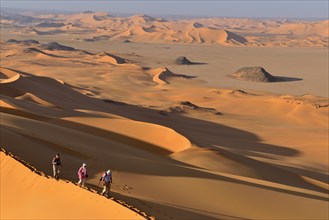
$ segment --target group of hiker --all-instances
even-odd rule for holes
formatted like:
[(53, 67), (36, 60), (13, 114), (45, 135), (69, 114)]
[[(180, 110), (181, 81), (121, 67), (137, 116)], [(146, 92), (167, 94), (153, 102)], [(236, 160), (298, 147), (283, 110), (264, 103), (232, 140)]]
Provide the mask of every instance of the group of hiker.
[[(112, 181), (112, 173), (110, 169), (103, 173), (99, 180), (102, 184), (103, 188), (103, 190), (101, 193), (101, 195), (107, 196), (108, 198), (111, 187)], [(87, 164), (85, 163), (83, 163), (81, 167), (78, 170), (77, 174), (79, 179), (78, 184), (80, 187), (84, 187), (85, 186), (85, 182), (88, 177), (87, 168)], [(59, 175), (61, 172), (61, 168), (62, 166), (59, 154), (56, 154), (52, 161), (53, 169), (53, 177), (57, 180), (59, 179)]]

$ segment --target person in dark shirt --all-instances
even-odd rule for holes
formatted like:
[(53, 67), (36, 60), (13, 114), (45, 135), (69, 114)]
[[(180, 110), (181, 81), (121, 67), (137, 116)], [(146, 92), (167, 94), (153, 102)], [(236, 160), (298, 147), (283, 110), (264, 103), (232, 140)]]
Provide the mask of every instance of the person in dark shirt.
[(59, 174), (61, 170), (61, 161), (59, 156), (61, 155), (57, 154), (56, 154), (52, 161), (53, 169), (53, 177), (58, 180), (59, 178)]

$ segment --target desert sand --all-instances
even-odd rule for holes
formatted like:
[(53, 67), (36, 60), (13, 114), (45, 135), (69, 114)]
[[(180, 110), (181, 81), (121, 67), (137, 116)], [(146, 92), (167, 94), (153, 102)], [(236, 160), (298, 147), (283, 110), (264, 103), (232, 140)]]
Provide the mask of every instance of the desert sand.
[[(71, 218), (87, 219), (146, 219), (145, 218), (115, 202), (107, 199), (96, 194), (80, 188), (69, 182), (59, 181), (45, 176), (41, 176), (28, 169), (25, 164), (20, 163), (10, 156), (1, 151), (1, 188), (4, 189), (1, 194), (1, 208), (2, 212), (1, 219), (73, 219)], [(28, 187), (32, 185), (34, 187)]]
[[(56, 181), (30, 172), (20, 163), (1, 153), (1, 196), (1, 204), (7, 204), (0, 217), (15, 217), (12, 204), (19, 193), (11, 178), (14, 170), (22, 174), (26, 200), (37, 195), (48, 201), (49, 188), (65, 192), (65, 196), (54, 195), (55, 201), (63, 201), (61, 218), (79, 217), (72, 214), (65, 204), (78, 203), (80, 199), (86, 198), (87, 218), (104, 218), (104, 210), (115, 211), (112, 218), (137, 219), (144, 217), (99, 195), (71, 184), (77, 181), (76, 171), (83, 162), (87, 162), (89, 175), (87, 186), (99, 192), (98, 180), (104, 170), (113, 169), (113, 183), (111, 195), (114, 200), (120, 200), (157, 219), (328, 219), (329, 204), (328, 165), (328, 36), (322, 31), (327, 21), (295, 23), (291, 21), (216, 18), (212, 19), (169, 21), (144, 15), (125, 18), (112, 17), (106, 13), (85, 12), (76, 14), (52, 14), (36, 15), (32, 23), (14, 20), (8, 16), (2, 20), (1, 45), (1, 147), (27, 162), (46, 175), (52, 175), (51, 159), (60, 152), (63, 164), (62, 180)], [(286, 80), (268, 83), (250, 82), (227, 77), (242, 67), (261, 66), (275, 76), (281, 77)], [(196, 65), (177, 65), (176, 58), (184, 55)], [(36, 214), (36, 218), (57, 218), (41, 212)], [(29, 207), (23, 202), (18, 204), (25, 209)], [(44, 202), (44, 210), (52, 209)], [(303, 32), (304, 25), (312, 27)], [(30, 205), (36, 206), (38, 201)]]

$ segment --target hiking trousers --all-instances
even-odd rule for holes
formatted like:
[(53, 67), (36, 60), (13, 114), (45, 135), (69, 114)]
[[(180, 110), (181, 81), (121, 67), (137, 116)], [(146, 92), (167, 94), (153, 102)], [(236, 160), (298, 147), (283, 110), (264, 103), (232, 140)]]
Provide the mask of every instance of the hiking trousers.
[(79, 179), (78, 185), (85, 187), (83, 186), (85, 186), (85, 182), (86, 178), (81, 178), (83, 179)]
[(102, 196), (103, 195), (106, 193), (108, 196), (111, 188), (111, 183), (109, 182), (105, 182), (105, 183), (103, 186)]
[(58, 174), (60, 173), (60, 165), (57, 165), (53, 164), (53, 176), (54, 178), (58, 178)]

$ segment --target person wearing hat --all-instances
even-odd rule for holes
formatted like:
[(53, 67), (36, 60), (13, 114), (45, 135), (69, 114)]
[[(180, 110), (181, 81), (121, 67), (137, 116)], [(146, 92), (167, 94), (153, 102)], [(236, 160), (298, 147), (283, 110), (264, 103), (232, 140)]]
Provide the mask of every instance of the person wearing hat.
[(112, 178), (112, 174), (110, 169), (105, 172), (104, 173), (100, 179), (101, 182), (102, 180), (103, 190), (101, 194), (101, 195), (105, 195), (107, 197), (109, 196), (110, 188), (111, 190)]
[(84, 162), (83, 165), (79, 168), (78, 173), (79, 180), (78, 184), (79, 186), (83, 186), (84, 188), (85, 184), (85, 181), (88, 176), (87, 172), (87, 168), (86, 168), (87, 166)]

